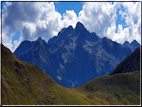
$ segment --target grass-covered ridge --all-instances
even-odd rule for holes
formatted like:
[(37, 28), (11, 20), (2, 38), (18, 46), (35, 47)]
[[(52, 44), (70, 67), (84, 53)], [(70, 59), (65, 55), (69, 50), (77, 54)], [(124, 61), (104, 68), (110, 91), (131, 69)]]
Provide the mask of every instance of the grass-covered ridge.
[(76, 88), (78, 92), (85, 94), (88, 99), (90, 99), (92, 105), (93, 104), (98, 104), (117, 105), (139, 105), (140, 103), (140, 73), (139, 71), (137, 72), (127, 73), (123, 73), (114, 75), (110, 75), (97, 78), (90, 81), (83, 85), (83, 86)]
[(114, 75), (110, 75), (97, 78), (90, 81), (79, 87), (73, 88), (66, 88), (59, 85), (53, 80), (44, 72), (41, 69), (34, 65), (30, 64), (26, 62), (22, 62), (5, 47), (2, 44), (2, 105), (30, 105), (34, 104), (34, 105), (38, 104), (49, 105), (139, 105), (140, 103), (140, 72), (121, 73)]
[(47, 105), (56, 104), (81, 104), (86, 103), (79, 98), (68, 89), (63, 87), (59, 85), (54, 81), (44, 72), (41, 69), (34, 65), (30, 64), (26, 62), (22, 62), (6, 48), (2, 45), (2, 104), (5, 105), (20, 105), (43, 104), (49, 104)]

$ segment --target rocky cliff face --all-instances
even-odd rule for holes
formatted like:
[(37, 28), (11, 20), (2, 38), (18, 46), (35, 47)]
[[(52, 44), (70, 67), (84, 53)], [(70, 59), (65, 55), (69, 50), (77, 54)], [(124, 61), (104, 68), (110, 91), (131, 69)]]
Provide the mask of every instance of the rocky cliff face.
[(116, 66), (118, 64), (132, 52), (131, 50), (124, 47), (122, 45), (115, 42), (105, 37), (103, 38), (98, 37), (95, 33), (91, 33), (86, 29), (82, 23), (78, 22), (74, 30), (72, 26), (70, 26), (67, 28), (63, 28), (58, 34), (58, 35), (50, 39), (49, 39), (48, 43), (45, 43), (45, 41), (41, 39), (32, 42), (28, 41), (23, 41), (14, 53), (17, 56), (23, 61), (26, 61), (30, 63), (34, 64), (38, 66), (44, 71), (48, 74), (58, 83), (63, 86), (68, 87), (75, 87), (79, 86), (88, 81), (94, 78), (109, 74)]

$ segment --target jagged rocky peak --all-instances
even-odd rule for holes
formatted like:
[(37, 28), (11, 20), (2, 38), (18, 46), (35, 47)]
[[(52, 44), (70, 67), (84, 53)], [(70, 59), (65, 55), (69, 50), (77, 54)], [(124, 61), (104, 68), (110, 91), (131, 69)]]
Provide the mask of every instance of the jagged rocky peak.
[[(112, 42), (112, 40), (106, 37), (103, 37), (102, 39), (103, 43), (104, 41), (109, 43)], [(113, 42), (114, 42), (115, 41), (113, 41)]]
[(59, 32), (57, 36), (68, 33), (70, 33), (74, 30), (72, 26), (71, 25), (66, 28), (62, 28), (60, 32)]
[(129, 48), (132, 52), (133, 51), (138, 47), (141, 45), (135, 40), (134, 40), (130, 43), (127, 41), (126, 40), (123, 45), (125, 48)]
[(134, 40), (130, 43), (133, 44), (140, 44), (135, 40)]
[[(43, 40), (39, 42), (39, 41), (34, 42), (31, 46), (31, 47), (27, 46), (24, 51), (26, 52), (23, 55), (23, 47), (21, 50), (18, 54), (16, 54), (21, 60), (29, 62), (38, 66), (51, 76), (56, 82), (63, 86), (68, 87), (75, 87), (81, 85), (90, 79), (105, 75), (111, 71), (115, 66), (127, 56), (132, 52), (128, 49), (123, 48), (121, 45), (105, 37), (99, 39), (95, 33), (91, 33), (86, 29), (82, 23), (79, 22), (78, 21), (74, 30), (72, 26), (68, 26), (67, 28), (63, 28), (58, 34), (58, 35), (50, 39), (49, 40), (47, 44), (44, 44)], [(59, 80), (58, 76), (62, 76), (61, 80), (60, 78)]]
[(135, 42), (137, 43), (138, 42), (134, 39), (132, 42), (132, 43)]
[(79, 29), (80, 30), (85, 29), (84, 25), (80, 22), (77, 22), (75, 29)]
[(38, 37), (37, 41), (41, 41), (43, 39), (40, 37)]
[(46, 44), (47, 44), (45, 40), (40, 37), (39, 36), (35, 43), (37, 44), (35, 45), (46, 46)]
[(73, 27), (71, 25), (66, 28), (72, 30), (73, 30)]
[(129, 43), (130, 42), (126, 41), (122, 44), (124, 45), (129, 44)]

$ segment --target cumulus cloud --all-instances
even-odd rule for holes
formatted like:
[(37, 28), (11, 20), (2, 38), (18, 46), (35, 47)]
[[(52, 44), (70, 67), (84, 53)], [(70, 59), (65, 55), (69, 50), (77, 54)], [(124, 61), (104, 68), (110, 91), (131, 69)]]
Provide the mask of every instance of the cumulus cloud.
[(105, 33), (105, 32), (110, 25), (111, 27), (111, 23), (114, 22), (116, 16), (115, 11), (116, 13), (116, 9), (115, 8), (119, 5), (115, 3), (113, 4), (112, 4), (108, 2), (92, 2), (94, 3), (87, 2), (89, 3), (85, 3), (83, 6), (83, 8), (81, 12), (80, 10), (79, 16), (79, 20), (86, 26), (88, 30), (92, 32), (96, 32), (99, 36), (104, 37), (102, 36), (106, 36)]
[[(5, 7), (2, 12), (2, 38), (6, 38), (2, 40), (3, 44), (4, 44), (8, 47), (13, 51), (17, 47), (16, 43), (18, 44), (20, 42), (15, 42), (14, 44), (12, 38), (15, 36), (11, 34), (17, 32), (21, 33), (20, 34), (20, 37), (18, 41), (25, 40), (31, 40), (31, 41), (36, 39), (40, 36), (44, 38), (47, 37), (51, 37), (55, 35), (57, 35), (58, 31), (63, 27), (61, 21), (61, 14), (55, 11), (55, 7), (53, 2), (31, 2), (7, 2), (6, 6)], [(10, 30), (12, 31), (10, 36), (9, 34), (8, 36), (9, 31)]]
[[(31, 2), (12, 2), (11, 4), (4, 9), (3, 14), (3, 28), (7, 27), (11, 29), (11, 30), (15, 32), (16, 31), (21, 32), (23, 35), (24, 36), (29, 36), (27, 37), (25, 38), (32, 38), (33, 34), (37, 34), (37, 35), (34, 35), (35, 37), (40, 34), (41, 33), (41, 29), (45, 32), (44, 30), (47, 30), (48, 27), (48, 30), (46, 35), (51, 35), (52, 37), (53, 32), (51, 31), (57, 30), (55, 29), (59, 26), (57, 25), (59, 24), (55, 24), (57, 27), (52, 27), (54, 23), (58, 23), (60, 23), (57, 21), (60, 21), (61, 15), (57, 12), (55, 10), (54, 4), (53, 2), (49, 3), (45, 2), (46, 3), (40, 2), (41, 3)], [(28, 35), (24, 35), (25, 34), (30, 34)], [(49, 30), (50, 29), (52, 30)], [(35, 32), (36, 30), (36, 33)]]
[[(86, 3), (88, 2), (84, 3), (83, 7), (79, 14), (79, 19), (86, 27), (90, 32), (97, 32), (95, 33), (99, 35), (97, 36), (103, 37), (105, 36), (117, 42), (122, 44), (123, 43), (127, 40), (130, 42), (135, 39), (140, 43), (141, 43), (141, 3), (139, 2), (133, 3), (135, 2), (116, 2), (112, 3), (108, 2), (95, 2), (91, 3), (91, 2)], [(128, 27), (124, 27), (124, 25), (119, 23), (117, 27), (116, 21), (118, 17), (118, 16), (117, 12), (119, 8), (119, 15), (121, 15), (121, 20), (124, 19), (127, 26)], [(116, 32), (116, 28), (118, 28), (118, 32)], [(121, 11), (124, 9), (126, 11)]]
[[(4, 44), (13, 51), (15, 50), (20, 43), (22, 41), (26, 39), (31, 41), (36, 39), (40, 36), (43, 38), (49, 38), (53, 36), (56, 36), (59, 31), (64, 27), (69, 27), (67, 26), (72, 25), (74, 28), (78, 21), (82, 22), (87, 29), (91, 32), (96, 32), (97, 35), (101, 37), (107, 36), (109, 38), (117, 42), (122, 43), (126, 40), (130, 42), (134, 39), (136, 39), (140, 44), (141, 36), (141, 3), (139, 2), (133, 3), (135, 2), (113, 2), (115, 3), (107, 2), (87, 2), (83, 3), (83, 5), (82, 9), (79, 13), (77, 17), (77, 14), (73, 11), (75, 10), (66, 10), (66, 11), (63, 15), (63, 16), (58, 12), (55, 9), (54, 3), (52, 2), (27, 2), (29, 3), (23, 2), (7, 2), (6, 6), (5, 7), (2, 12), (2, 40), (3, 44)], [(127, 26), (125, 28), (122, 23), (117, 26), (116, 21), (118, 17), (118, 16), (117, 12), (119, 8), (119, 12), (118, 12), (122, 19), (124, 19)], [(13, 40), (14, 35), (15, 37), (16, 32), (20, 33), (19, 39), (17, 40)], [(122, 10), (122, 6), (123, 7), (125, 11)], [(118, 31), (116, 32), (117, 27)]]
[(76, 24), (78, 20), (76, 13), (75, 14), (74, 10), (66, 10), (66, 13), (63, 14), (63, 23), (65, 27), (69, 27), (67, 26), (72, 25), (75, 29)]
[[(111, 39), (120, 43), (124, 43), (126, 40), (130, 42), (132, 42), (135, 38), (140, 44), (141, 42), (141, 4), (138, 2), (135, 3), (131, 2), (123, 2), (125, 3), (121, 3), (121, 7), (122, 5), (125, 11), (120, 10), (119, 13), (120, 14), (122, 19), (125, 19), (125, 24), (126, 22), (127, 27), (123, 29), (122, 26), (123, 25), (118, 25), (118, 32), (115, 32), (114, 27), (116, 25), (111, 24), (111, 27), (108, 27), (107, 34), (107, 36), (111, 38)], [(116, 30), (116, 27), (115, 28)]]
[[(9, 29), (12, 31), (11, 34), (15, 32), (19, 32), (20, 33), (20, 37), (18, 41), (25, 40), (29, 40), (31, 41), (37, 39), (39, 36), (43, 38), (47, 38), (51, 37), (56, 36), (59, 31), (64, 27), (71, 25), (75, 26), (75, 25), (77, 22), (77, 16), (74, 10), (66, 10), (66, 14), (65, 12), (62, 17), (61, 14), (59, 12), (55, 11), (55, 7), (53, 2), (7, 2), (7, 3), (4, 9), (3, 8), (2, 17), (3, 21), (2, 25), (3, 31), (3, 38), (9, 38), (7, 39), (3, 39), (3, 41), (2, 42), (13, 51), (16, 49), (17, 45), (14, 45), (12, 38), (15, 36), (13, 35), (8, 35)], [(15, 44), (18, 43), (20, 42), (15, 42)], [(22, 36), (22, 40), (21, 38)]]

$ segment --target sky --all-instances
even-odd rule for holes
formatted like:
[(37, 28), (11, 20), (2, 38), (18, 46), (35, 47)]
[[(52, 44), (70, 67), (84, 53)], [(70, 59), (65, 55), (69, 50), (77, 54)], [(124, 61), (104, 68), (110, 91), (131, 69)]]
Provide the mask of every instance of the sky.
[(76, 24), (79, 21), (84, 24), (87, 30), (91, 32), (95, 32), (99, 37), (106, 37), (121, 44), (122, 44), (126, 41), (132, 42), (134, 39), (141, 43), (141, 3), (139, 2), (2, 2), (2, 43), (7, 47), (13, 52), (19, 45), (22, 41), (27, 40), (33, 41), (37, 39), (39, 36), (46, 40), (48, 42), (49, 38), (56, 36), (61, 29), (67, 27), (70, 25), (72, 25), (74, 29)]

